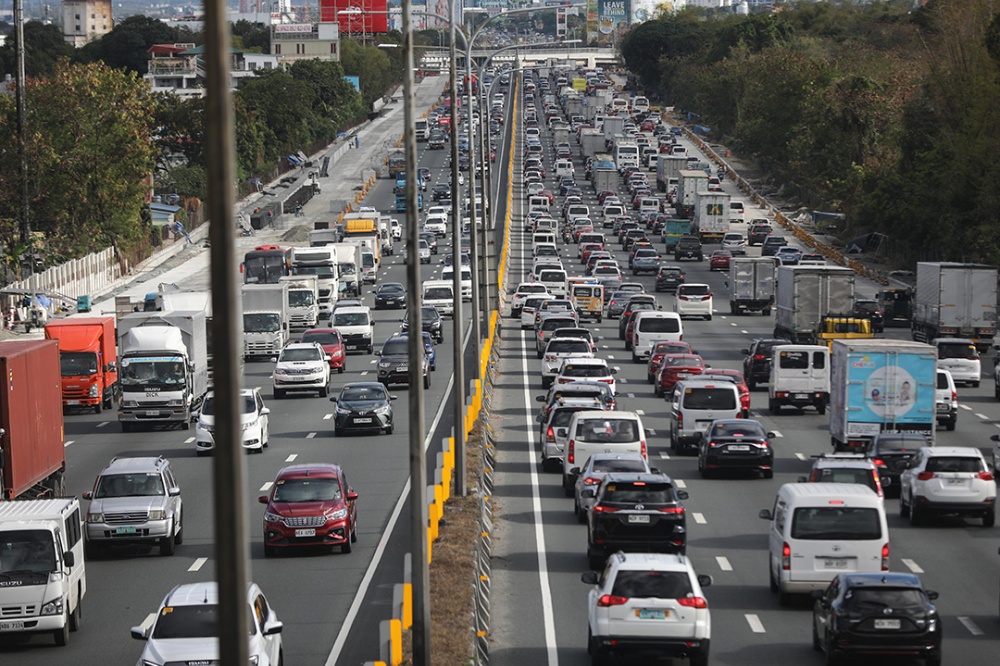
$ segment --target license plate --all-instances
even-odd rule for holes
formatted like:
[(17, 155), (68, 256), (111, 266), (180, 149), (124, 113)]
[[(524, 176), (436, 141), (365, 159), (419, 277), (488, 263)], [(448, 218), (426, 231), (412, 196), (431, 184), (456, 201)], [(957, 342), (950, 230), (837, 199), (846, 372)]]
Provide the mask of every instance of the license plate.
[(643, 514), (633, 514), (628, 516), (628, 523), (646, 524), (650, 522), (650, 516)]
[(370, 418), (355, 418), (354, 421), (355, 423), (364, 424), (372, 423), (372, 419)]
[(809, 394), (799, 393), (795, 394), (794, 395), (794, 399), (801, 400), (809, 399)]
[(314, 537), (316, 533), (315, 528), (303, 528), (295, 530), (295, 537)]
[(146, 416), (159, 416), (160, 412), (157, 410), (148, 410), (144, 412)]
[(8, 621), (6, 622), (0, 622), (0, 631), (18, 631), (23, 630), (25, 626), (23, 621)]
[(68, 400), (67, 399), (66, 404), (72, 406), (81, 404), (81, 401), (77, 400)]
[(901, 619), (874, 619), (874, 628), (877, 630), (896, 630), (901, 628)]
[(728, 448), (729, 451), (740, 452), (749, 452), (750, 448), (749, 445), (730, 445)]
[(635, 609), (635, 615), (638, 619), (645, 620), (663, 620), (669, 617), (670, 612), (669, 609), (650, 609), (643, 608), (639, 609)]
[(846, 569), (848, 565), (848, 560), (841, 558), (837, 559), (833, 558), (828, 558), (824, 560), (824, 569)]
[(937, 411), (940, 412), (945, 412), (949, 411), (949, 405), (947, 404), (939, 403), (937, 406)]
[(946, 485), (953, 486), (962, 486), (966, 485), (966, 480), (961, 478), (946, 478)]
[(348, 350), (357, 350), (359, 346), (355, 345), (345, 345), (345, 348)]
[(137, 530), (133, 525), (129, 527), (117, 527), (115, 530), (115, 534), (135, 534)]

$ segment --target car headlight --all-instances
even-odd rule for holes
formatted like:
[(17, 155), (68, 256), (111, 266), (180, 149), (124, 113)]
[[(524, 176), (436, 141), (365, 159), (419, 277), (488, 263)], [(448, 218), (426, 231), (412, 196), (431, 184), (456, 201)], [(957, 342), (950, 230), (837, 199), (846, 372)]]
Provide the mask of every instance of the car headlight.
[(123, 400), (121, 404), (122, 408), (138, 408), (138, 402), (134, 400)]
[(351, 414), (351, 410), (349, 408), (345, 408), (338, 405), (335, 410), (337, 414), (343, 415), (347, 415)]
[(341, 349), (336, 349), (331, 355), (332, 358), (339, 358), (343, 356), (343, 350)]
[(388, 369), (393, 365), (389, 362), (379, 362), (378, 367), (380, 369)]
[(441, 325), (441, 321), (436, 321), (432, 323), (431, 328), (434, 329), (440, 329)]
[(256, 420), (241, 423), (241, 431), (245, 432), (250, 429), (257, 427), (259, 424), (258, 420), (254, 419)]
[(250, 666), (258, 666), (259, 662), (259, 656), (257, 655), (252, 655), (254, 656), (250, 656), (249, 661)]
[(179, 407), (183, 406), (184, 403), (182, 399), (176, 399), (168, 401), (167, 406), (170, 407)]
[(162, 665), (152, 661), (146, 660), (145, 659), (141, 661), (141, 666), (162, 666)]
[(288, 374), (285, 369), (281, 368), (277, 368), (273, 371), (275, 375), (281, 375), (283, 376)]
[(379, 414), (386, 414), (391, 411), (391, 407), (388, 405), (384, 405), (374, 409), (372, 413)]
[(63, 613), (63, 597), (61, 596), (43, 604), (40, 610), (40, 615), (44, 616), (59, 615)]
[(327, 516), (328, 520), (340, 520), (346, 518), (347, 514), (347, 508), (342, 508), (332, 512)]
[(151, 509), (148, 515), (150, 520), (158, 521), (160, 520), (164, 520), (166, 516), (164, 509)]
[(97, 383), (90, 385), (89, 393), (89, 397), (93, 398), (99, 396), (99, 387)]
[(275, 514), (269, 512), (265, 512), (264, 517), (265, 522), (282, 522), (283, 518), (281, 515)]
[(92, 524), (97, 523), (101, 523), (105, 522), (103, 513), (94, 512), (87, 514), (87, 522)]

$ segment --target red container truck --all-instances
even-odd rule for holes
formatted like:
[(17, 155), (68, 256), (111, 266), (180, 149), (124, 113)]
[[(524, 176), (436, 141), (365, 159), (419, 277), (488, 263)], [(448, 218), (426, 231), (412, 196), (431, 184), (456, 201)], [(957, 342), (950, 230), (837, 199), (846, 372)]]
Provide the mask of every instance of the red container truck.
[(62, 389), (58, 343), (50, 340), (0, 342), (0, 371), (4, 384), (0, 392), (0, 459), (2, 466), (0, 473), (0, 499), (25, 499), (64, 495), (65, 452), (62, 404)]
[(62, 407), (88, 407), (100, 414), (103, 408), (112, 409), (117, 394), (118, 380), (115, 321), (114, 316), (99, 317), (67, 318), (49, 322), (45, 327), (46, 339), (58, 340), (62, 375)]

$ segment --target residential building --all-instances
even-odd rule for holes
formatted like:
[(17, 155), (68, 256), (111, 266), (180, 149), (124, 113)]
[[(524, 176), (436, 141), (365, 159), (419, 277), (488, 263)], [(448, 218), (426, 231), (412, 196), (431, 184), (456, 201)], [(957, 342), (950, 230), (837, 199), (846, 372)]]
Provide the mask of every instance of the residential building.
[(318, 23), (276, 24), (272, 26), (271, 52), (283, 66), (301, 59), (340, 60), (340, 35), (338, 22), (320, 22)]
[(63, 34), (65, 41), (78, 48), (110, 32), (113, 28), (112, 5), (111, 0), (64, 0), (62, 6), (62, 18)]
[[(155, 92), (170, 92), (182, 97), (202, 97), (205, 93), (206, 74), (204, 66), (204, 46), (196, 46), (190, 43), (158, 44), (148, 48), (151, 57), (144, 78)], [(230, 67), (231, 89), (236, 89), (240, 79), (255, 76), (256, 70), (273, 69), (278, 68), (278, 59), (274, 55), (248, 52), (232, 48)]]

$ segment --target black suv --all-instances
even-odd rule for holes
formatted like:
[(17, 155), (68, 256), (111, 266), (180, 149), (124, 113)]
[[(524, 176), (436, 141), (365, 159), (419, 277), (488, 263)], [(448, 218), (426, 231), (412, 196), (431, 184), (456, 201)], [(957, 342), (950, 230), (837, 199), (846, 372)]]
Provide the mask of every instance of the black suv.
[(879, 433), (873, 441), (869, 453), (878, 470), (879, 476), (883, 484), (885, 493), (894, 492), (898, 497), (900, 485), (900, 475), (916, 457), (918, 450), (931, 445), (930, 441), (921, 433)]
[[(408, 336), (404, 334), (398, 334), (387, 339), (383, 344), (381, 350), (376, 354), (380, 357), (377, 366), (377, 380), (387, 387), (391, 384), (402, 384), (409, 385), (409, 375)], [(424, 389), (430, 388), (430, 361), (425, 351), (422, 356)]]
[(884, 320), (883, 313), (877, 300), (873, 299), (857, 299), (854, 303), (853, 313), (854, 317), (866, 319), (870, 322), (871, 328), (873, 333), (882, 333), (884, 330)]
[(924, 659), (927, 666), (940, 666), (942, 655), (942, 633), (941, 620), (933, 603), (939, 593), (925, 589), (917, 576), (906, 573), (843, 573), (835, 577), (826, 590), (814, 592), (812, 639), (814, 650), (826, 652), (826, 663), (841, 663), (856, 655), (909, 655)]
[(762, 338), (754, 340), (749, 348), (740, 351), (744, 355), (743, 364), (743, 372), (749, 390), (755, 390), (757, 383), (768, 383), (771, 368), (773, 347), (792, 343), (786, 339), (766, 339)]
[(747, 243), (748, 246), (762, 245), (771, 234), (773, 229), (769, 223), (752, 223), (748, 232)]
[(595, 497), (595, 502), (588, 515), (588, 558), (590, 569), (601, 569), (608, 556), (615, 551), (636, 552), (658, 552), (686, 554), (686, 514), (680, 501), (688, 498), (687, 492), (677, 490), (668, 475), (657, 473), (613, 473), (606, 476), (597, 489), (589, 488), (582, 491), (583, 497)]
[(655, 288), (655, 292), (666, 291), (676, 291), (679, 286), (685, 282), (685, 275), (683, 269), (678, 266), (660, 266), (656, 277)]
[(778, 249), (787, 245), (786, 239), (782, 236), (771, 235), (764, 240), (762, 244), (761, 256), (775, 256)]
[(674, 251), (674, 260), (679, 261), (683, 258), (695, 259), (700, 262), (704, 260), (704, 257), (701, 240), (693, 236), (686, 236), (679, 238)]

